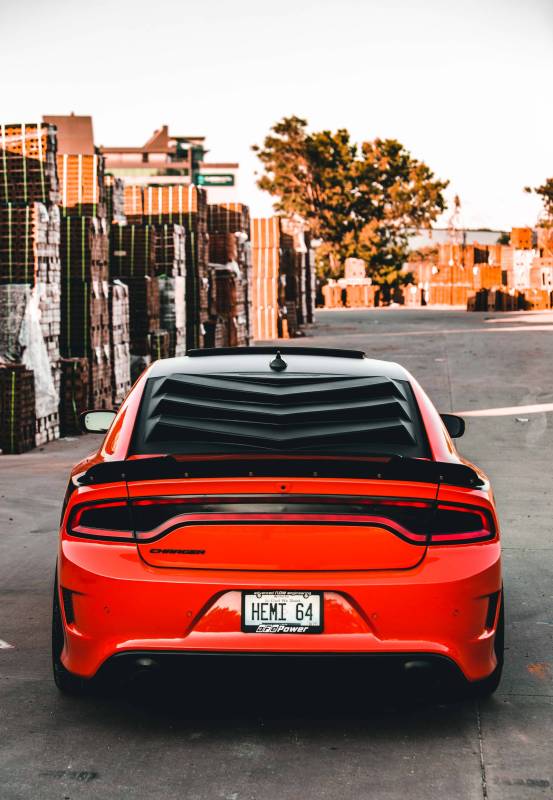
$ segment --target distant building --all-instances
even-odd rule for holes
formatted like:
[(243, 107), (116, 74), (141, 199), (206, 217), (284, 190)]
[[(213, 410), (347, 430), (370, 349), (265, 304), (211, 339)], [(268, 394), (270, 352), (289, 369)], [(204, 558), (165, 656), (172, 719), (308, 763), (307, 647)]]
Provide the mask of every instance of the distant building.
[(206, 161), (205, 136), (173, 136), (169, 134), (168, 126), (164, 125), (141, 147), (100, 147), (100, 152), (105, 156), (106, 171), (118, 177), (124, 178), (127, 183), (142, 185), (153, 185), (182, 183), (187, 185), (192, 183), (206, 188), (210, 202), (232, 202), (237, 200), (238, 163), (210, 163)]
[[(449, 231), (445, 228), (436, 228), (429, 231), (422, 231), (412, 234), (409, 239), (409, 247), (414, 250), (419, 250), (426, 247), (434, 247), (449, 241)], [(476, 243), (487, 245), (497, 244), (498, 238), (506, 232), (501, 230), (471, 229), (463, 229), (461, 232), (462, 243), (468, 245)]]
[(93, 155), (96, 153), (94, 142), (93, 125), (91, 116), (79, 116), (72, 114), (68, 115), (45, 115), (42, 120), (46, 123), (56, 125), (57, 129), (57, 150), (59, 154), (78, 155), (76, 154)]

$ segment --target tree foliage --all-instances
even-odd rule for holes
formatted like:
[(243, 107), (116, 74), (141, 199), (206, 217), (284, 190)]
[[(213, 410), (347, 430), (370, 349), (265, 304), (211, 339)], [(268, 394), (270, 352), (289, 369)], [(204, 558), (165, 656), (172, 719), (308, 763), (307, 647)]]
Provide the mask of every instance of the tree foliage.
[(279, 213), (300, 216), (310, 227), (314, 235), (324, 242), (318, 253), (328, 273), (339, 274), (343, 260), (348, 257), (362, 258), (367, 262), (370, 274), (381, 282), (395, 282), (407, 256), (409, 231), (428, 227), (445, 208), (443, 192), (448, 183), (436, 178), (427, 165), (412, 157), (400, 142), (392, 139), (377, 139), (356, 145), (346, 129), (308, 133), (306, 120), (293, 116), (284, 118), (274, 125), (262, 146), (253, 147), (263, 165), (265, 173), (258, 179), (258, 186), (275, 197), (275, 210)]
[(545, 219), (545, 223), (553, 224), (553, 178), (549, 178), (545, 180), (544, 184), (538, 187), (526, 187), (525, 191), (529, 193), (536, 193), (542, 200)]

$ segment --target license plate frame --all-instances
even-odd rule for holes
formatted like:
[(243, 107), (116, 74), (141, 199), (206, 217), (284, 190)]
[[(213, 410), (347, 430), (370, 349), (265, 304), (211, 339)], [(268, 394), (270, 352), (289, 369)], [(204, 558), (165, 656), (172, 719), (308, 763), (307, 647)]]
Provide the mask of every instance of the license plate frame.
[[(241, 630), (245, 633), (291, 634), (321, 634), (324, 629), (324, 603), (322, 591), (304, 590), (242, 590), (241, 595)], [(277, 603), (285, 598), (289, 601), (294, 597), (298, 598), (297, 602), (314, 597), (318, 598), (318, 624), (303, 624), (299, 621), (282, 620), (251, 622), (247, 622), (247, 598), (252, 596), (261, 599), (266, 596), (268, 602)]]

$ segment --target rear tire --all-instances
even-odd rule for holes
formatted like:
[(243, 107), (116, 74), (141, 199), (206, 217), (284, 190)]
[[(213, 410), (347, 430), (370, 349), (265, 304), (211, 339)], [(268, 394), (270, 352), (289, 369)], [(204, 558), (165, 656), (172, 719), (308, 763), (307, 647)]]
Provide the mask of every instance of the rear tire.
[(496, 656), (497, 664), (493, 672), (485, 679), (468, 684), (468, 691), (470, 696), (477, 699), (484, 699), (491, 696), (496, 690), (500, 683), (502, 675), (504, 660), (504, 629), (505, 625), (504, 616), (504, 594), (502, 589), (499, 614), (498, 619), (494, 642), (494, 651)]
[(53, 601), (52, 626), (52, 665), (54, 682), (59, 690), (65, 694), (76, 696), (85, 695), (89, 690), (90, 682), (68, 671), (63, 664), (61, 660), (61, 655), (64, 644), (63, 622), (60, 607), (57, 574), (57, 568), (54, 582)]

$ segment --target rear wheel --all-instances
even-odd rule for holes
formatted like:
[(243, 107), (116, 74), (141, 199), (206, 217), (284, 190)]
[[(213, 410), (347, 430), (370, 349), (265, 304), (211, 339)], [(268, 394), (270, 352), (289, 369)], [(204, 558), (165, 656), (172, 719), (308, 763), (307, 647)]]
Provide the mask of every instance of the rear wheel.
[(89, 681), (71, 673), (66, 669), (61, 660), (61, 655), (64, 643), (63, 624), (59, 600), (59, 596), (57, 576), (57, 569), (56, 571), (53, 595), (52, 632), (52, 664), (54, 681), (58, 689), (65, 694), (76, 695), (81, 695), (86, 694), (89, 688)]
[(499, 686), (501, 679), (504, 661), (504, 594), (502, 590), (500, 608), (494, 642), (494, 647), (497, 663), (496, 667), (492, 673), (486, 678), (469, 684), (469, 693), (471, 697), (483, 699), (492, 695)]

